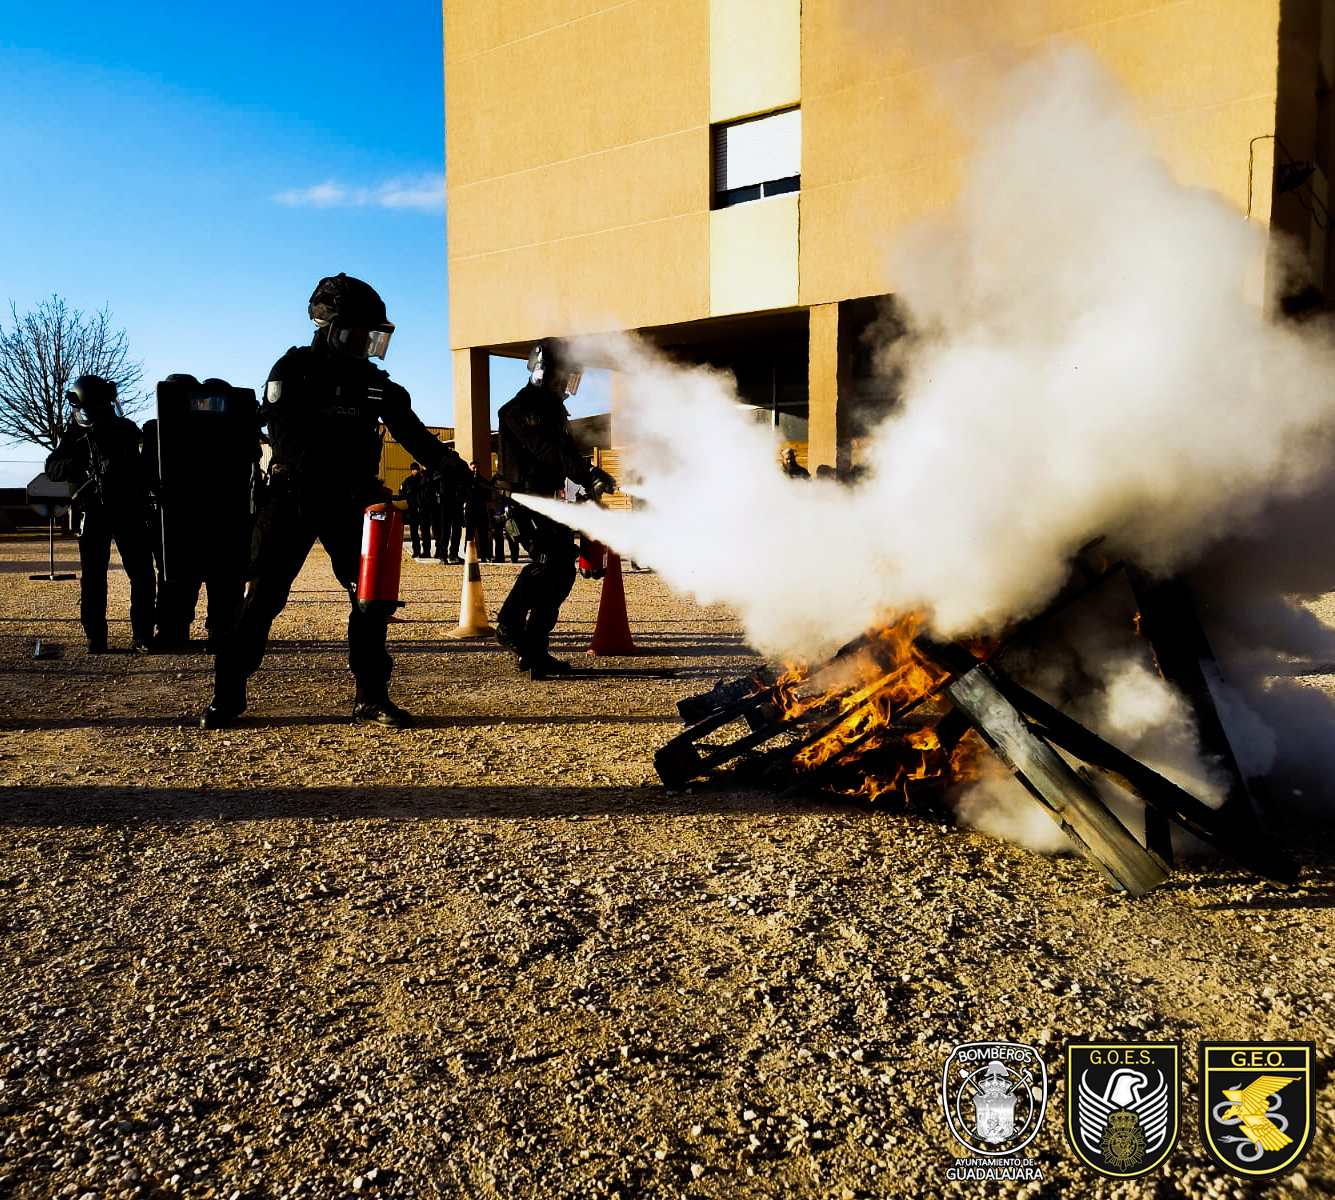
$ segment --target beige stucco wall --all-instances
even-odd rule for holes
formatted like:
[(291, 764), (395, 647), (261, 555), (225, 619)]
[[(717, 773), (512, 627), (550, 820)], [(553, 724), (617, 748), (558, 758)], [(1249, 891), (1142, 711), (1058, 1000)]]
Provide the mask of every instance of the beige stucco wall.
[(718, 316), (798, 305), (798, 194), (792, 193), (715, 211), (710, 214), (710, 314)]
[[(889, 236), (951, 202), (970, 149), (968, 97), (981, 95), (1000, 42), (1023, 54), (1060, 39), (1082, 42), (1123, 82), (1179, 180), (1219, 190), (1240, 212), (1245, 208), (1249, 141), (1274, 130), (1279, 0), (1043, 0), (999, 7), (994, 0), (947, 0), (896, 10), (916, 17), (887, 31), (878, 3), (839, 0), (444, 0), (452, 346), (521, 342), (545, 333), (679, 323), (728, 312), (815, 304), (895, 290), (884, 259)], [(710, 212), (710, 122), (777, 108), (794, 100), (794, 78), (800, 86), (803, 129), (802, 189), (798, 197), (761, 201), (768, 213)], [(1269, 144), (1258, 141), (1256, 218), (1268, 217)]]
[(800, 99), (801, 77), (800, 32), (801, 0), (710, 0), (709, 58), (710, 62), (710, 120), (716, 124), (797, 104)]
[(636, 0), (598, 3), (591, 0), (445, 0), (445, 60), (452, 346), (524, 340), (546, 333), (652, 324), (706, 316), (709, 292), (709, 176), (699, 165), (708, 162), (709, 0)]
[(969, 131), (985, 113), (970, 110), (1005, 56), (986, 52), (984, 34), (1015, 34), (1014, 53), (1040, 53), (1048, 43), (1075, 42), (1090, 48), (1122, 83), (1179, 181), (1220, 191), (1241, 213), (1246, 205), (1249, 140), (1274, 130), (1279, 0), (1099, 0), (1030, 6), (1025, 23), (997, 24), (995, 0), (939, 0), (933, 25), (913, 28), (917, 43), (908, 49), (887, 23), (872, 21), (850, 28), (846, 0), (807, 0), (802, 9), (803, 176), (800, 293), (803, 305), (895, 290), (884, 258), (888, 239), (908, 224), (950, 203), (971, 147)]

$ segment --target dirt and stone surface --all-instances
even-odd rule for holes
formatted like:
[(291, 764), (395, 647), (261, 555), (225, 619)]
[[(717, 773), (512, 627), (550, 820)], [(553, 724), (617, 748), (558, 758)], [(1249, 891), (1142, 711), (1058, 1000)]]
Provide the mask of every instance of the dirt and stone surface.
[[(407, 563), (403, 620), (391, 627), (395, 698), (419, 717), (408, 732), (350, 726), (344, 600), (318, 547), (295, 587), (242, 721), (224, 732), (198, 729), (212, 668), (204, 654), (87, 656), (77, 621), (77, 583), (29, 580), (48, 565), (46, 540), (0, 542), (0, 1195), (35, 1198), (481, 1197), (826, 1198), (969, 1195), (1274, 1197), (1335, 1196), (1335, 841), (1329, 821), (1283, 807), (1271, 815), (1279, 837), (1302, 864), (1301, 886), (1284, 892), (1215, 857), (1188, 861), (1166, 885), (1135, 902), (1109, 892), (1084, 860), (1041, 856), (956, 826), (945, 809), (868, 808), (718, 786), (666, 791), (653, 772), (653, 752), (679, 729), (675, 702), (756, 665), (733, 616), (673, 595), (649, 572), (625, 576), (638, 657), (586, 659), (599, 585), (578, 582), (555, 645), (584, 669), (569, 680), (528, 683), (493, 643), (448, 640), (459, 616), (461, 568)], [(1203, 1039), (1313, 1040), (1318, 1054), (1316, 1138), (1294, 1173), (1257, 1184), (1214, 1167), (1199, 1139), (1196, 1050)], [(1062, 1132), (1067, 1041), (1180, 1041), (1184, 1065), (1180, 1142), (1164, 1168), (1136, 1182), (1103, 1180), (1078, 1163)], [(959, 1042), (1016, 1041), (1040, 1047), (1051, 1079), (1049, 1112), (1030, 1150), (1045, 1182), (957, 1182), (946, 1173), (965, 1152), (948, 1134), (938, 1096), (943, 1063)], [(112, 646), (129, 649), (125, 577), (111, 577)], [(518, 568), (483, 566), (492, 614)], [(73, 543), (59, 543), (57, 569), (75, 569)]]

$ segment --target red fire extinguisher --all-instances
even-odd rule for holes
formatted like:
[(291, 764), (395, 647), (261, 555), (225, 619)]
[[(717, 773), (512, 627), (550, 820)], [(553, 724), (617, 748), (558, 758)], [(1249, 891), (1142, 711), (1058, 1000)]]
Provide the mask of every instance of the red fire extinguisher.
[(399, 595), (403, 547), (403, 516), (392, 504), (380, 503), (368, 507), (365, 511), (362, 534), (360, 571), (357, 588), (357, 604), (364, 612), (378, 607), (390, 612), (400, 606)]
[(607, 565), (607, 546), (581, 533), (580, 537), (577, 566), (581, 578), (602, 579), (606, 573)]

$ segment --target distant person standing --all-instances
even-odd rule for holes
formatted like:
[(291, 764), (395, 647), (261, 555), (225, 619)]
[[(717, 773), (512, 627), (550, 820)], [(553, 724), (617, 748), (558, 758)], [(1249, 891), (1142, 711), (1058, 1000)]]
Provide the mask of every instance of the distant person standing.
[(493, 528), (493, 541), (496, 562), (504, 562), (507, 544), (512, 564), (519, 562), (519, 543), (510, 531), (508, 505), (497, 496), (493, 496), (489, 511)]
[(492, 545), (490, 507), (491, 493), (480, 480), (478, 466), (474, 462), (472, 469), (474, 483), (465, 501), (464, 512), (464, 533), (463, 538), (465, 550), (469, 541), (475, 542), (479, 560), (486, 562), (492, 559)]
[(463, 499), (460, 493), (460, 485), (450, 472), (436, 471), (429, 477), (428, 486), (432, 508), (432, 523), (435, 542), (435, 557), (439, 562), (455, 564), (462, 561), (457, 552), (462, 527), (463, 509)]
[[(566, 342), (546, 338), (535, 346), (529, 357), (530, 382), (499, 411), (499, 477), (515, 492), (551, 497), (562, 491), (568, 478), (596, 500), (617, 487), (612, 475), (592, 465), (580, 454), (572, 436), (564, 401), (577, 390), (583, 368), (574, 360)], [(531, 560), (522, 570), (498, 613), (496, 639), (518, 657), (519, 668), (535, 680), (570, 672), (570, 665), (549, 654), (549, 638), (577, 575), (575, 535), (569, 528), (514, 503), (510, 519)]]
[(424, 503), (427, 480), (419, 463), (413, 461), (400, 489), (399, 498), (406, 502), (407, 516), (413, 558), (430, 555), (431, 544), (430, 523), (426, 516), (429, 505)]
[(781, 458), (781, 466), (784, 474), (792, 478), (809, 479), (810, 475), (807, 469), (801, 465), (797, 458), (795, 451), (791, 446), (783, 451)]
[(152, 551), (148, 481), (141, 452), (141, 432), (136, 424), (118, 413), (116, 384), (95, 375), (80, 375), (66, 393), (71, 418), (44, 467), (51, 480), (69, 483), (79, 521), (80, 585), (80, 617), (89, 653), (100, 654), (108, 651), (107, 580), (111, 545), (114, 540), (130, 583), (130, 619), (135, 653), (151, 653), (155, 607), (155, 576)]
[(445, 540), (444, 562), (456, 564), (463, 562), (462, 552), (466, 547), (466, 510), (467, 495), (471, 493), (471, 487), (461, 491), (449, 477), (442, 477), (440, 497), (443, 514), (442, 523)]

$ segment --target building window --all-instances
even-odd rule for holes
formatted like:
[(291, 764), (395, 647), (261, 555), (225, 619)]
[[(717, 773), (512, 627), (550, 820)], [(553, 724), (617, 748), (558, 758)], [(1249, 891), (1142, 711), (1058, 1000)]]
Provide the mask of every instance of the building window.
[(712, 128), (714, 195), (714, 208), (721, 208), (798, 190), (800, 185), (801, 141), (801, 109), (794, 108), (738, 122), (716, 125)]

